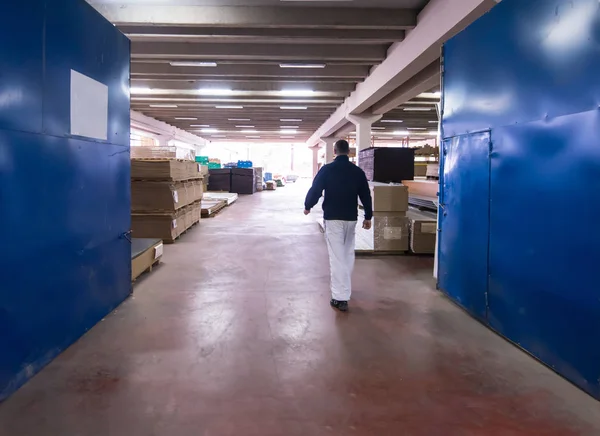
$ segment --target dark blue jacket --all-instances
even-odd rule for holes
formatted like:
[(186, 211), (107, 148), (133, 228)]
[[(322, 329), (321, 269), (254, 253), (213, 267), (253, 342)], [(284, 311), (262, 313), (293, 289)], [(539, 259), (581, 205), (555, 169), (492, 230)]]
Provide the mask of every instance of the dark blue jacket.
[(337, 156), (334, 162), (325, 166), (319, 171), (305, 200), (305, 209), (310, 210), (317, 204), (324, 190), (325, 192), (323, 207), (325, 220), (356, 221), (358, 216), (358, 199), (359, 197), (364, 208), (366, 220), (371, 220), (373, 214), (372, 207), (372, 202), (369, 185), (365, 174), (362, 169), (350, 162), (348, 156)]

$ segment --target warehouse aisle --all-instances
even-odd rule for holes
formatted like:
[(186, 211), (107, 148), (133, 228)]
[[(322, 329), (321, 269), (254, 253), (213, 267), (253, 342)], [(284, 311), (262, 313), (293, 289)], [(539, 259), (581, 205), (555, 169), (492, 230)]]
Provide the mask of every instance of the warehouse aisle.
[(355, 275), (355, 297), (350, 314), (337, 314), (328, 305), (328, 270), (325, 244), (314, 220), (302, 216), (302, 200), (306, 186), (301, 184), (244, 198), (217, 217), (205, 220), (176, 244), (166, 248), (164, 264), (137, 284), (134, 295), (0, 407), (0, 436), (107, 436), (159, 435), (180, 436), (318, 436), (322, 435), (423, 436), (591, 435), (600, 433), (600, 410), (598, 403), (476, 322), (436, 292), (430, 275), (432, 260), (415, 257), (360, 258)]

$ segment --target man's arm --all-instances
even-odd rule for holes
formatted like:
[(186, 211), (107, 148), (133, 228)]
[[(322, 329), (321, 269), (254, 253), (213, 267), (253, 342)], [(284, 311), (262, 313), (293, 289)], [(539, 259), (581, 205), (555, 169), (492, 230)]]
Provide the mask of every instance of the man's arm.
[(373, 210), (371, 193), (368, 181), (364, 172), (361, 170), (361, 178), (359, 190), (359, 197), (363, 206), (365, 214), (365, 221), (371, 221), (373, 214)]
[(305, 202), (305, 211), (310, 211), (318, 202), (322, 195), (325, 185), (326, 171), (326, 167), (323, 167), (318, 173), (313, 182), (313, 184), (307, 195)]

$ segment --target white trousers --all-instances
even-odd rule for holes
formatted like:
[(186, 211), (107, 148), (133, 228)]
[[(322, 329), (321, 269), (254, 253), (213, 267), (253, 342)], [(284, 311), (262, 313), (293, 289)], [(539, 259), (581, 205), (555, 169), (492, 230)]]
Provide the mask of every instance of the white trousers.
[(347, 221), (327, 220), (325, 223), (325, 235), (329, 253), (331, 281), (331, 288), (332, 298), (339, 301), (349, 301), (351, 297), (351, 281), (355, 260), (355, 236), (357, 221)]

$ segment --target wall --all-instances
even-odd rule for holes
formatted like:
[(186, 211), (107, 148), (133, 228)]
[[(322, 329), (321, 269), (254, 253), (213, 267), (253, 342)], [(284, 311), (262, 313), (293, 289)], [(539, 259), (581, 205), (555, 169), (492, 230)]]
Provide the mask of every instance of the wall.
[[(129, 151), (129, 41), (82, 0), (23, 0), (4, 2), (0, 7), (0, 165), (0, 225), (3, 237), (0, 255), (0, 401), (9, 395), (120, 303), (130, 292), (130, 244), (124, 236), (130, 228)], [(78, 77), (72, 70), (86, 76), (88, 85), (70, 92)]]
[(443, 165), (440, 254), (440, 287), (482, 321), (594, 396), (600, 399), (600, 287), (596, 273), (600, 258), (600, 229), (597, 225), (600, 193), (600, 6), (597, 0), (528, 0), (503, 0), (498, 6), (448, 43), (444, 49), (443, 106), (442, 126), (445, 152)]

